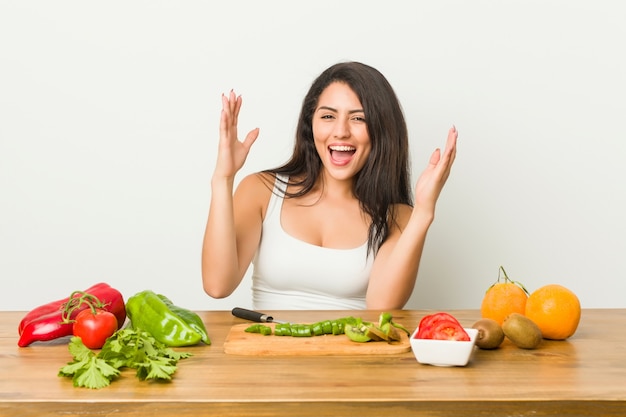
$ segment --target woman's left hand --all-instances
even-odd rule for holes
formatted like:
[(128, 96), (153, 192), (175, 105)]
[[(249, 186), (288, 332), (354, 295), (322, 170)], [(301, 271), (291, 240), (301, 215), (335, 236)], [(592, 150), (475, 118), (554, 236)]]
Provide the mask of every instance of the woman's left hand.
[(429, 211), (434, 217), (435, 206), (441, 192), (449, 176), (456, 154), (456, 144), (458, 133), (454, 126), (449, 130), (445, 148), (442, 154), (438, 147), (432, 154), (428, 165), (419, 178), (416, 185), (415, 198), (415, 208), (420, 211)]

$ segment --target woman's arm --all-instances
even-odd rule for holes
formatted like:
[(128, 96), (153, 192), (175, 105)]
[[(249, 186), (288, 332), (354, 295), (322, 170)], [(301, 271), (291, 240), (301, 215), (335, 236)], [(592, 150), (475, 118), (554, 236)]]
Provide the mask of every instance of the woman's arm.
[(250, 264), (260, 241), (264, 209), (267, 205), (271, 192), (257, 175), (250, 175), (242, 180), (233, 196), (232, 191), (233, 187), (232, 182), (213, 178), (212, 183), (212, 194), (210, 208), (204, 238), (202, 252), (202, 269), (203, 287), (206, 293), (215, 298), (221, 298), (226, 297), (234, 291), (240, 283)]
[(241, 96), (236, 96), (232, 90), (228, 96), (222, 94), (222, 109), (220, 123), (220, 136), (217, 162), (211, 182), (211, 199), (202, 252), (202, 274), (204, 290), (213, 297), (220, 298), (230, 295), (239, 284), (251, 261), (254, 251), (250, 254), (251, 248), (259, 242), (261, 222), (258, 195), (254, 191), (254, 184), (258, 179), (244, 179), (233, 196), (234, 179), (237, 172), (242, 168), (251, 147), (258, 136), (258, 128), (250, 131), (243, 142), (238, 141), (237, 128), (238, 116), (242, 102)]
[(428, 230), (434, 219), (436, 203), (448, 177), (456, 155), (456, 141), (459, 134), (453, 126), (449, 131), (445, 149), (442, 155), (439, 149), (434, 151), (427, 167), (418, 180), (416, 187), (416, 199), (413, 211), (407, 206), (397, 206), (396, 225), (392, 225), (389, 237), (381, 247), (376, 257), (370, 277), (366, 299), (367, 309), (402, 309), (409, 299), (413, 291)]

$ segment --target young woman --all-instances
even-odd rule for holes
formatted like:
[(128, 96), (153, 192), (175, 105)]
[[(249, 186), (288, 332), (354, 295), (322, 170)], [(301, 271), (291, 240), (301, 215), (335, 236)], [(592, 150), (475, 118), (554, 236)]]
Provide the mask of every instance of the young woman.
[(227, 297), (237, 288), (249, 267), (253, 263), (252, 287), (253, 305), (255, 309), (399, 309), (404, 307), (413, 290), (428, 229), (434, 220), (436, 202), (449, 175), (456, 153), (457, 130), (453, 127), (449, 130), (445, 150), (436, 149), (416, 184), (414, 204), (410, 179), (408, 133), (402, 110), (394, 91), (384, 76), (371, 66), (356, 62), (345, 62), (331, 66), (316, 79), (304, 99), (298, 123), (293, 154), (285, 165), (244, 177), (234, 192), (234, 181), (259, 133), (258, 128), (249, 132), (243, 141), (238, 140), (237, 121), (243, 100), (233, 92), (222, 96), (223, 105), (217, 163), (211, 181), (212, 194), (202, 253), (202, 274), (204, 291), (214, 298)]

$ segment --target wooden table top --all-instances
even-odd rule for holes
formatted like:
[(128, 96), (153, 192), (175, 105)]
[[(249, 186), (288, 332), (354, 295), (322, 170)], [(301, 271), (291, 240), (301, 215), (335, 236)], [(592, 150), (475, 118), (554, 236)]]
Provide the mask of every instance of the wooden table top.
[[(168, 383), (152, 383), (135, 379), (134, 370), (126, 370), (108, 387), (98, 390), (72, 387), (71, 379), (57, 376), (58, 370), (71, 359), (67, 346), (67, 338), (19, 348), (17, 326), (25, 312), (0, 312), (0, 416), (75, 416), (89, 414), (108, 416), (130, 415), (134, 416), (173, 415), (181, 417), (209, 414), (217, 416), (273, 415), (302, 416), (344, 415), (355, 416), (394, 416), (413, 415), (432, 416), (519, 415), (626, 416), (626, 309), (593, 309), (584, 311), (576, 335), (565, 341), (546, 341), (536, 350), (519, 349), (507, 341), (498, 349), (491, 351), (477, 349), (466, 367), (439, 367), (419, 364), (411, 352), (389, 355), (322, 356), (245, 356), (224, 354), (223, 344), (230, 328), (245, 321), (232, 316), (230, 311), (199, 311), (208, 329), (212, 344), (176, 349), (194, 353), (191, 358), (181, 360), (173, 380)], [(266, 311), (276, 317), (296, 323), (304, 323), (355, 315), (371, 321), (377, 320), (379, 311)], [(392, 312), (394, 319), (412, 330), (428, 311), (405, 310)], [(477, 310), (449, 310), (467, 328), (481, 317)]]

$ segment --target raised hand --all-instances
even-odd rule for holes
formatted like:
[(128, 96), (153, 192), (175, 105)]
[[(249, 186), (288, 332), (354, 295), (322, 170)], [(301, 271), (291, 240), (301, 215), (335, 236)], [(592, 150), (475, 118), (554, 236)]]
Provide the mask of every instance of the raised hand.
[(419, 178), (416, 185), (415, 198), (415, 208), (419, 210), (425, 210), (429, 211), (434, 215), (436, 202), (450, 173), (456, 154), (456, 144), (458, 133), (454, 125), (449, 131), (443, 155), (438, 147), (431, 156), (428, 165)]
[(259, 133), (259, 128), (255, 128), (248, 133), (243, 141), (239, 141), (238, 134), (238, 117), (242, 102), (241, 96), (236, 96), (232, 89), (228, 95), (222, 94), (222, 109), (220, 121), (220, 137), (218, 151), (218, 158), (214, 175), (224, 177), (233, 177), (241, 169), (244, 164), (250, 149), (257, 138)]

